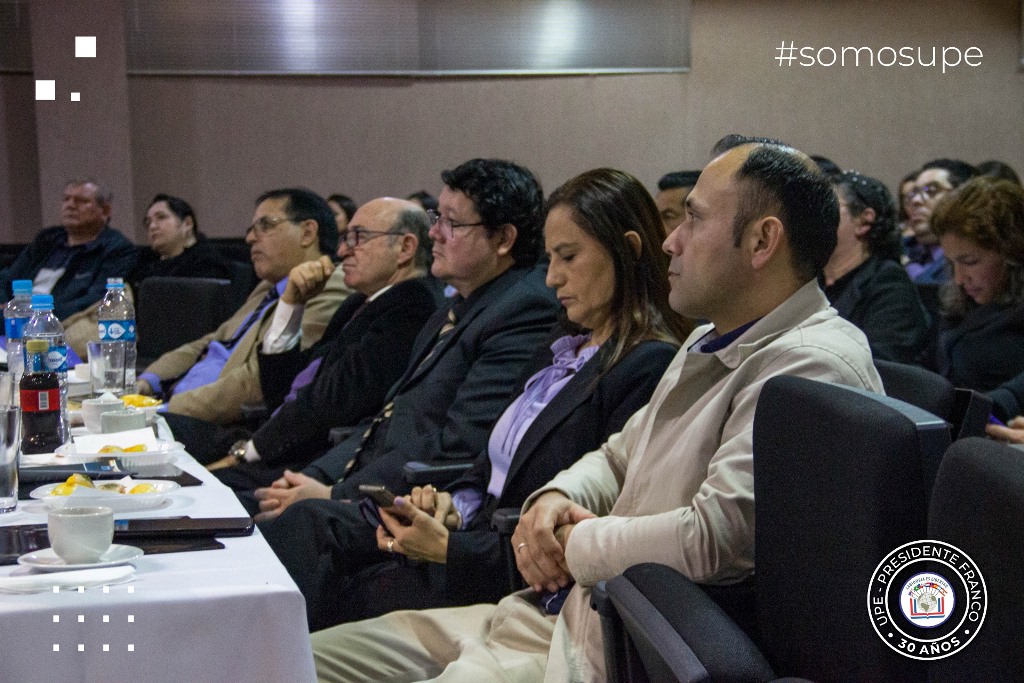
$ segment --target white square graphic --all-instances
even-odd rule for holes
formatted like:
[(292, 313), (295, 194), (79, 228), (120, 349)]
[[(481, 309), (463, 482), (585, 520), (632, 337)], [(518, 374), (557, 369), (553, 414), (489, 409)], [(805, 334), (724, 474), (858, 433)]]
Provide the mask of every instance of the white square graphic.
[(53, 651), (55, 652), (59, 652), (59, 644), (53, 644)]
[[(55, 80), (36, 80), (36, 100), (55, 100)], [(56, 587), (55, 588), (55, 592), (57, 592)]]
[(102, 648), (103, 652), (108, 652), (110, 651), (110, 647), (109, 644), (103, 644)]
[(78, 644), (77, 650), (80, 652), (84, 652), (84, 644)]
[(70, 96), (71, 101), (76, 102), (80, 101), (81, 97), (79, 92), (72, 92)]
[(96, 58), (96, 36), (75, 36), (75, 58)]

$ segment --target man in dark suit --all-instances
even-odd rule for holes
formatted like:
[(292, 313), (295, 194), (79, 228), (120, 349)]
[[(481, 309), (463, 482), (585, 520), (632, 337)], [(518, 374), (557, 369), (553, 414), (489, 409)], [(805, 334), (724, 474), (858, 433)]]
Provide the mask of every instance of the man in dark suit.
[[(356, 291), (338, 309), (329, 324), (322, 343), (303, 353), (297, 345), (284, 352), (259, 355), (261, 383), (269, 406), (281, 406), (251, 438), (235, 444), (228, 456), (208, 466), (228, 485), (242, 491), (271, 484), (287, 467), (302, 468), (327, 449), (330, 428), (355, 424), (379, 410), (391, 385), (403, 374), (419, 331), (438, 307), (438, 298), (425, 277), (430, 258), (427, 213), (410, 201), (382, 197), (361, 206), (340, 238), (339, 254), (345, 274), (345, 284)], [(311, 268), (293, 274), (307, 294), (313, 294), (326, 280), (323, 269)], [(301, 317), (301, 310), (282, 313), (293, 318)]]
[[(355, 504), (340, 501), (358, 497), (358, 484), (382, 484), (397, 492), (409, 490), (402, 477), (402, 465), (413, 459), (435, 463), (470, 462), (484, 449), (491, 427), (514, 394), (519, 374), (555, 323), (558, 306), (550, 290), (544, 284), (544, 269), (536, 268), (542, 229), (542, 193), (530, 171), (505, 161), (475, 159), (441, 175), (445, 185), (440, 196), (438, 213), (432, 213), (433, 274), (458, 290), (449, 310), (437, 312), (421, 333), (404, 376), (392, 389), (383, 410), (353, 435), (299, 473), (287, 472), (274, 486), (257, 491), (264, 521), (286, 513), (266, 528), (274, 543), (314, 543), (313, 535), (343, 533)], [(323, 524), (311, 529), (300, 509), (311, 505), (324, 510)], [(300, 510), (291, 514), (285, 509), (294, 504)]]

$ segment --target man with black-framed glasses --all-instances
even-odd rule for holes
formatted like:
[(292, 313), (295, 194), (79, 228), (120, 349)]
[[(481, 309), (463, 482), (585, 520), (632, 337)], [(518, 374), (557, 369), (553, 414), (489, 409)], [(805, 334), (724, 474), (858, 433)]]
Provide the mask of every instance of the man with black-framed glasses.
[(963, 161), (951, 159), (936, 159), (925, 164), (922, 168), (909, 191), (910, 211), (909, 222), (914, 235), (904, 241), (904, 250), (907, 260), (905, 267), (908, 274), (915, 283), (930, 284), (939, 284), (948, 280), (949, 276), (942, 249), (930, 226), (932, 212), (941, 199), (957, 187), (979, 173), (975, 168)]
[[(289, 301), (302, 294), (305, 282), (289, 276), (293, 268), (303, 263), (317, 264), (313, 268), (332, 268), (328, 255), (333, 254), (337, 244), (337, 231), (333, 214), (324, 200), (309, 190), (293, 188), (266, 192), (257, 199), (252, 223), (245, 232), (254, 269), (261, 281), (238, 311), (213, 332), (163, 355), (140, 374), (137, 388), (140, 393), (161, 394), (168, 398), (168, 420), (175, 431), (174, 416), (185, 416), (223, 425), (240, 422), (242, 405), (260, 403), (262, 399), (256, 351), (268, 338), (276, 336), (283, 349), (294, 342), (308, 347), (321, 338), (333, 313), (348, 294), (340, 273), (331, 276), (319, 292), (305, 303), (298, 332), (290, 337), (275, 331), (274, 314), (278, 300)], [(176, 430), (186, 432), (185, 421)], [(187, 311), (188, 301), (182, 301), (183, 310)]]
[[(267, 407), (276, 410), (270, 419), (247, 439), (233, 430), (214, 431), (202, 444), (186, 444), (189, 451), (237, 491), (271, 484), (286, 468), (299, 469), (328, 449), (330, 429), (354, 424), (379, 410), (390, 387), (405, 370), (416, 336), (441, 302), (439, 287), (426, 277), (430, 259), (429, 223), (422, 209), (410, 201), (381, 197), (365, 204), (355, 212), (347, 229), (338, 234), (341, 240), (338, 252), (346, 285), (355, 291), (336, 311), (322, 340), (305, 352), (296, 346), (279, 353), (259, 354), (260, 378)], [(314, 293), (326, 280), (325, 270), (316, 261), (298, 265), (292, 272), (290, 280), (304, 280), (304, 290)], [(295, 320), (301, 313), (303, 304), (280, 301), (274, 315)]]

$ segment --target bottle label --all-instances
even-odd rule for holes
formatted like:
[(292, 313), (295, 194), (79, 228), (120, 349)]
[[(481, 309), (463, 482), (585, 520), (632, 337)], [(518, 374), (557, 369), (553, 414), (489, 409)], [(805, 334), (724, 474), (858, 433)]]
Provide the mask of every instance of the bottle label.
[(8, 339), (21, 339), (23, 335), (23, 328), (29, 318), (5, 318), (5, 334)]
[(136, 337), (135, 320), (105, 320), (99, 322), (98, 327), (99, 337), (100, 341), (135, 341)]
[(58, 388), (43, 390), (20, 390), (21, 408), (23, 412), (52, 412), (60, 410), (60, 392)]
[(66, 360), (67, 354), (67, 347), (63, 345), (57, 346), (51, 345), (46, 356), (46, 365), (48, 371), (63, 373), (67, 373), (67, 364)]

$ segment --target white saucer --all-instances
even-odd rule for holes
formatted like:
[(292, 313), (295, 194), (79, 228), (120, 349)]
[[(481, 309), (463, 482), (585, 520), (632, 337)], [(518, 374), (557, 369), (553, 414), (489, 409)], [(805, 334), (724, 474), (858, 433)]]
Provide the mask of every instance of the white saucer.
[(55, 553), (52, 548), (43, 549), (25, 554), (18, 558), (18, 563), (45, 572), (51, 572), (110, 567), (125, 564), (144, 556), (144, 552), (137, 547), (117, 544), (113, 544), (96, 562), (81, 564), (68, 564)]

